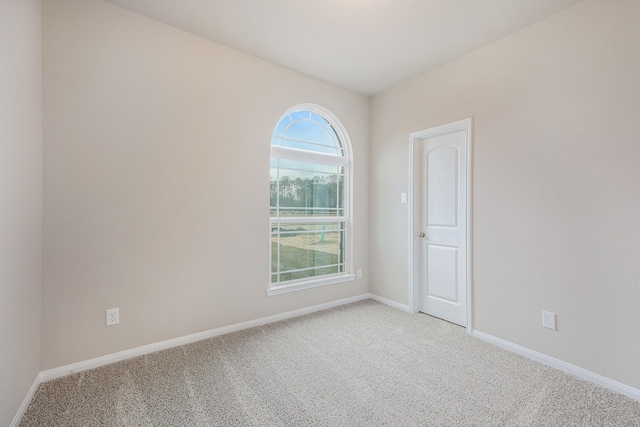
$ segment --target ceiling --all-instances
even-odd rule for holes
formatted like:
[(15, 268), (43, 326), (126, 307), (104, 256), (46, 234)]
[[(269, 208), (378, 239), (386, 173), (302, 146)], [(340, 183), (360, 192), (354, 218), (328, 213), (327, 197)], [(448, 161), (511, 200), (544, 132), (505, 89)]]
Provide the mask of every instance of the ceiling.
[(246, 53), (355, 91), (369, 95), (375, 94), (521, 29), (577, 3), (582, 0), (104, 0), (143, 15)]

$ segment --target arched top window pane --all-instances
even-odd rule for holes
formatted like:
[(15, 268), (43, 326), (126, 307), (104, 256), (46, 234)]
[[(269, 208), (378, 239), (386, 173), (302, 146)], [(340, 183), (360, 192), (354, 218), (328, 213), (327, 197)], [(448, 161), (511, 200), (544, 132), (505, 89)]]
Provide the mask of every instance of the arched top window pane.
[(272, 136), (271, 145), (281, 147), (314, 152), (341, 157), (344, 157), (344, 150), (341, 142), (334, 128), (326, 119), (319, 115), (310, 111), (304, 110), (292, 112), (282, 118), (276, 127)]

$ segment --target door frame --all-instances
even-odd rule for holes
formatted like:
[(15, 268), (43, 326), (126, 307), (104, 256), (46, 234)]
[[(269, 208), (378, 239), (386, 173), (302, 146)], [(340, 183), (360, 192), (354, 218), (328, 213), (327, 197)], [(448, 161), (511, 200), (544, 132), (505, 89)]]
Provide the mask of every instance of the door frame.
[(470, 336), (473, 331), (472, 256), (472, 180), (472, 142), (473, 118), (468, 118), (446, 124), (410, 133), (409, 164), (409, 195), (408, 199), (409, 225), (409, 306), (410, 312), (417, 313), (419, 309), (421, 286), (420, 259), (421, 252), (419, 239), (417, 235), (420, 226), (419, 221), (420, 198), (419, 189), (421, 155), (419, 153), (422, 140), (426, 138), (463, 130), (466, 132), (466, 144), (467, 154), (466, 158), (467, 190), (466, 199), (467, 204), (466, 221), (466, 259), (467, 281), (466, 285), (467, 297), (467, 332)]

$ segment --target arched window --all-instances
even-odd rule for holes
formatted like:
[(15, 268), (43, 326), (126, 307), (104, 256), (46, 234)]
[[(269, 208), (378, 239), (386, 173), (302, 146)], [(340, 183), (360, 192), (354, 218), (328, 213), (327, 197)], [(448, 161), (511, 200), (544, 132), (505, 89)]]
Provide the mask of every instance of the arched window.
[(336, 118), (328, 111), (315, 105), (298, 105), (287, 111), (276, 125), (271, 141), (270, 198), (271, 264), (269, 295), (354, 279), (350, 264), (350, 218), (349, 213), (350, 143), (346, 132)]

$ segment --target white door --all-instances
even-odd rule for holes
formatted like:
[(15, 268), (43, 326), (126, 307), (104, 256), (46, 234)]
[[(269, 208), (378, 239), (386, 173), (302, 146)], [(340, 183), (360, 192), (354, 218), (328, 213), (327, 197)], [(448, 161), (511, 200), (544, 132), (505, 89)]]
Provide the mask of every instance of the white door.
[(417, 246), (418, 254), (419, 311), (429, 314), (462, 326), (467, 326), (467, 208), (468, 140), (470, 134), (467, 123), (464, 127), (447, 125), (425, 131), (424, 136), (414, 140), (418, 145), (415, 149), (419, 156), (417, 176), (419, 180), (416, 197), (418, 215), (414, 237), (419, 240)]

